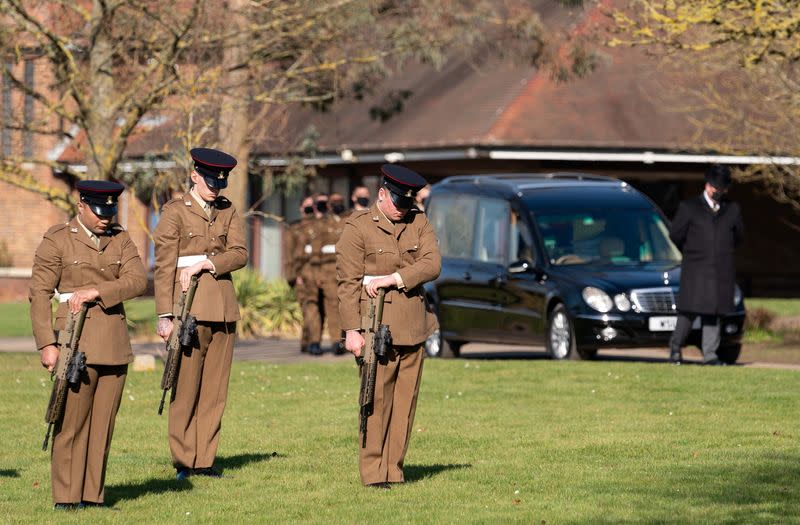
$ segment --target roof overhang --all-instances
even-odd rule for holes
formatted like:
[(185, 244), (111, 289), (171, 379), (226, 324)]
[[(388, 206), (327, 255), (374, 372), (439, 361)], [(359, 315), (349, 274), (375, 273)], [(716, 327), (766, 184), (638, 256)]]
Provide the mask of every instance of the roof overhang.
[[(377, 150), (362, 151), (345, 149), (337, 153), (329, 153), (303, 158), (303, 163), (308, 166), (349, 165), (406, 162), (436, 162), (454, 160), (486, 159), (490, 160), (543, 161), (654, 164), (715, 164), (742, 165), (800, 165), (800, 157), (787, 156), (731, 155), (658, 152), (646, 150), (609, 151), (572, 149), (568, 150), (466, 147), (462, 148)], [(146, 169), (167, 170), (176, 168), (177, 163), (169, 159), (137, 160), (130, 159), (119, 164), (119, 170), (128, 173)], [(275, 157), (262, 154), (254, 157), (255, 165), (276, 168), (286, 167), (292, 161), (291, 157)], [(70, 164), (70, 170), (79, 173), (87, 172), (84, 164)]]

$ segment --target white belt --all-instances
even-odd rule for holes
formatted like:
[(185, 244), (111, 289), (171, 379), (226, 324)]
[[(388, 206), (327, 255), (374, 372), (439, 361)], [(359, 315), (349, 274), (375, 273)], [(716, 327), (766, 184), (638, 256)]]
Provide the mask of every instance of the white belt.
[(365, 275), (363, 278), (363, 285), (368, 285), (372, 280), (379, 279), (385, 277), (387, 277), (387, 275), (374, 275), (376, 276), (369, 275)]
[(66, 302), (72, 297), (73, 293), (71, 292), (69, 293), (60, 293), (59, 296), (59, 303), (64, 303)]
[(311, 254), (312, 252), (312, 245), (308, 244), (307, 243), (304, 247), (304, 253), (307, 254)]
[(197, 263), (208, 259), (207, 255), (203, 254), (203, 255), (182, 256), (178, 257), (177, 266), (179, 268), (191, 266)]
[(322, 254), (334, 254), (336, 253), (336, 249), (335, 245), (331, 244), (327, 245), (322, 246), (321, 250)]

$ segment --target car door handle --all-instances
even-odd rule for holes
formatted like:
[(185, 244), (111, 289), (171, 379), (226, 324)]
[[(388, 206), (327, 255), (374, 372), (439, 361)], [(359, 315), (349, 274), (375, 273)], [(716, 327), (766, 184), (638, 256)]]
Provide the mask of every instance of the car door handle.
[(495, 286), (499, 287), (504, 285), (507, 283), (508, 279), (506, 275), (498, 273), (496, 276), (489, 280), (489, 283)]
[(466, 271), (463, 274), (463, 279), (468, 281), (471, 280), (471, 276), (470, 272)]

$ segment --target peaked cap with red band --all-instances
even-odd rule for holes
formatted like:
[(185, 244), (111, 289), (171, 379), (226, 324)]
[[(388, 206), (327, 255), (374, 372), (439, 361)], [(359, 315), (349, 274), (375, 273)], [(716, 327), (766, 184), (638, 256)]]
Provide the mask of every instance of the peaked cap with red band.
[(111, 217), (117, 214), (117, 201), (119, 196), (123, 191), (125, 187), (121, 184), (116, 182), (104, 180), (81, 180), (76, 183), (76, 188), (80, 195), (80, 200), (86, 204), (97, 216), (104, 217)]
[(190, 154), (194, 162), (194, 168), (204, 179), (209, 188), (214, 189), (224, 189), (227, 185), (227, 178), (230, 172), (237, 164), (236, 159), (230, 155), (221, 151), (209, 148), (194, 148), (190, 150)]
[(381, 172), (383, 176), (383, 180), (382, 184), (389, 190), (392, 200), (397, 207), (401, 209), (410, 209), (414, 204), (416, 195), (418, 191), (427, 185), (427, 181), (419, 174), (403, 166), (392, 164), (385, 164), (381, 166)]

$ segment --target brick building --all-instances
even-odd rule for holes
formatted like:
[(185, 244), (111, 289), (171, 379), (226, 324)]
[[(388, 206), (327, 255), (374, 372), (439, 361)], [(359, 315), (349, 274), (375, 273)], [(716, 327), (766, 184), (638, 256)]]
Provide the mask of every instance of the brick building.
[[(583, 78), (559, 83), (535, 67), (491, 58), (479, 63), (454, 59), (441, 72), (422, 65), (412, 66), (374, 87), (365, 99), (339, 101), (326, 114), (293, 107), (284, 137), (253, 146), (250, 200), (260, 211), (295, 219), (300, 194), (261, 197), (262, 183), (255, 173), (264, 166), (279, 170), (289, 162), (281, 152), (301, 143), (312, 128), (317, 137), (316, 154), (302, 160), (316, 167), (318, 176), (308, 181), (308, 189), (346, 193), (360, 183), (376, 188), (378, 166), (385, 162), (402, 162), (435, 182), (448, 175), (479, 173), (577, 171), (616, 176), (645, 192), (671, 216), (681, 199), (701, 191), (703, 170), (713, 161), (736, 165), (770, 162), (797, 162), (797, 159), (720, 155), (698, 143), (692, 119), (699, 116), (673, 110), (674, 86), (690, 87), (697, 80), (693, 71), (683, 76), (663, 71), (659, 64), (635, 49), (603, 50), (594, 72)], [(741, 284), (747, 294), (781, 296), (800, 294), (800, 271), (783, 261), (800, 258), (800, 221), (789, 207), (773, 202), (758, 185), (736, 185), (731, 196), (742, 204), (748, 233), (746, 244), (737, 254)], [(38, 197), (0, 182), (0, 206), (14, 210), (0, 230), (0, 240), (8, 242), (15, 269), (5, 272), (24, 274), (43, 230), (67, 216)], [(143, 168), (178, 169), (168, 158), (158, 156), (164, 151), (180, 151), (174, 115), (166, 113), (146, 118), (129, 143), (123, 170)], [(248, 218), (251, 264), (268, 277), (281, 277), (282, 228), (279, 223), (254, 216)], [(130, 229), (148, 267), (152, 264), (152, 247), (147, 232), (156, 219), (152, 211), (130, 197), (121, 207), (121, 222)], [(568, 7), (547, 0), (541, 0), (543, 22), (579, 32), (599, 14), (591, 9), (577, 17)], [(79, 168), (83, 159), (72, 145), (44, 141), (39, 146), (52, 158)], [(69, 181), (45, 168), (34, 174), (43, 184), (65, 187)], [(13, 111), (26, 111), (20, 95), (9, 89)], [(25, 147), (17, 135), (10, 141), (14, 148)], [(11, 295), (12, 288), (5, 280), (0, 287)]]

